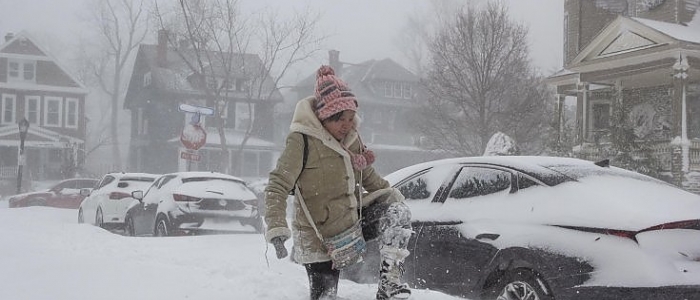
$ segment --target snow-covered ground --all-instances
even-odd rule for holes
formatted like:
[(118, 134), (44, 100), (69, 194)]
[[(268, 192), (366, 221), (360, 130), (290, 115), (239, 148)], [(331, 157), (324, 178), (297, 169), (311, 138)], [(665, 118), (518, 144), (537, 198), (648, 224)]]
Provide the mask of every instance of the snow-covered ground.
[[(157, 238), (121, 236), (87, 224), (77, 224), (76, 210), (38, 207), (8, 209), (6, 201), (0, 201), (0, 299), (44, 300), (59, 300), (94, 299), (106, 300), (203, 299), (209, 300), (228, 299), (250, 299), (299, 300), (308, 299), (307, 278), (303, 267), (286, 260), (277, 260), (272, 246), (268, 250), (261, 234)], [(351, 299), (373, 299), (377, 284), (358, 284), (342, 279), (339, 285), (339, 296)], [(453, 300), (460, 299), (432, 291), (414, 290), (413, 300)]]

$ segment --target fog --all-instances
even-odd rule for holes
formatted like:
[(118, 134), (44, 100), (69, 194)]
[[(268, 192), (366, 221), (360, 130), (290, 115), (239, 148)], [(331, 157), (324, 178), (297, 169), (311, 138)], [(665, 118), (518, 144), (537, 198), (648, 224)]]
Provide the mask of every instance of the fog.
[[(334, 49), (340, 51), (342, 61), (356, 63), (371, 59), (381, 59), (389, 57), (401, 63), (406, 63), (396, 38), (405, 24), (405, 19), (409, 16), (427, 12), (431, 8), (430, 0), (336, 0), (332, 1), (322, 0), (239, 0), (244, 8), (249, 10), (272, 9), (279, 9), (282, 13), (309, 10), (320, 14), (319, 33), (328, 37), (318, 55), (301, 66), (296, 74), (302, 77), (308, 76), (319, 64), (327, 62), (327, 50)], [(0, 34), (4, 35), (9, 32), (26, 31), (38, 40), (57, 58), (66, 65), (74, 56), (79, 39), (86, 34), (88, 3), (95, 0), (0, 0)], [(533, 63), (546, 74), (551, 74), (562, 66), (562, 44), (563, 0), (507, 0), (513, 18), (524, 23), (530, 30), (530, 46)], [(147, 38), (147, 43), (153, 43), (156, 34)], [(295, 78), (288, 78), (292, 83)]]

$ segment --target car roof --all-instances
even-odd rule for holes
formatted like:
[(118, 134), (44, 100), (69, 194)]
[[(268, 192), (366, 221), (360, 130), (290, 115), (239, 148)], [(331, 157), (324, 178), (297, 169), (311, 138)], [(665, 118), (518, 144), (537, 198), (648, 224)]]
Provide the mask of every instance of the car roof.
[(506, 167), (512, 169), (528, 174), (540, 180), (549, 185), (556, 185), (563, 182), (575, 180), (577, 179), (570, 174), (561, 173), (559, 169), (587, 169), (596, 168), (602, 171), (614, 169), (612, 172), (618, 172), (619, 168), (606, 168), (595, 165), (595, 162), (574, 158), (543, 156), (477, 156), (473, 157), (463, 157), (442, 159), (421, 163), (403, 168), (384, 177), (393, 185), (404, 178), (422, 170), (438, 166), (449, 165), (464, 165), (468, 164), (477, 165), (486, 165)]

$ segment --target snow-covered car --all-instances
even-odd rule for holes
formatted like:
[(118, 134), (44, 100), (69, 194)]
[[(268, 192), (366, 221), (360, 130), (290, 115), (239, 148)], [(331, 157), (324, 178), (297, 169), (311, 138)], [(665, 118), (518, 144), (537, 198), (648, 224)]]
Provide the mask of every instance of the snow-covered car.
[(245, 181), (237, 177), (215, 172), (180, 172), (162, 175), (151, 185), (145, 193), (138, 191), (133, 193), (134, 198), (139, 199), (128, 210), (126, 214), (126, 233), (133, 236), (150, 235), (160, 236), (182, 235), (200, 232), (245, 232), (258, 233), (263, 231), (263, 222), (258, 210), (258, 199), (253, 191), (248, 188)]
[(8, 198), (8, 207), (49, 206), (49, 207), (66, 208), (74, 209), (78, 208), (85, 196), (80, 193), (81, 189), (91, 189), (97, 184), (98, 180), (91, 178), (73, 178), (61, 181), (46, 190), (13, 195)]
[(134, 200), (131, 196), (131, 192), (138, 190), (145, 190), (150, 186), (159, 175), (146, 173), (115, 173), (105, 174), (99, 182), (99, 183), (80, 204), (78, 212), (78, 223), (89, 223), (104, 228), (123, 228), (126, 211)]
[[(442, 291), (452, 295), (475, 299), (698, 299), (700, 290), (700, 196), (647, 176), (610, 166), (604, 161), (595, 163), (577, 159), (548, 157), (492, 156), (440, 160), (409, 166), (384, 177), (404, 195), (412, 213), (413, 234), (408, 246), (411, 253), (405, 263), (405, 279), (411, 286)], [(360, 282), (376, 282), (379, 264), (377, 245), (374, 241), (368, 244), (369, 249), (364, 262), (345, 272), (346, 278)]]

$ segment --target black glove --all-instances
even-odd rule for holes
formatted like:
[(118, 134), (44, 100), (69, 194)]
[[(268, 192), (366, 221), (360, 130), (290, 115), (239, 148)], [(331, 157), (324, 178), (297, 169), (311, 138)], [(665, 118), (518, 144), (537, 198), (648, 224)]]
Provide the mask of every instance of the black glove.
[(285, 249), (284, 241), (282, 237), (275, 237), (271, 239), (271, 243), (274, 245), (276, 253), (278, 259), (281, 259), (287, 257), (288, 253), (286, 247)]

